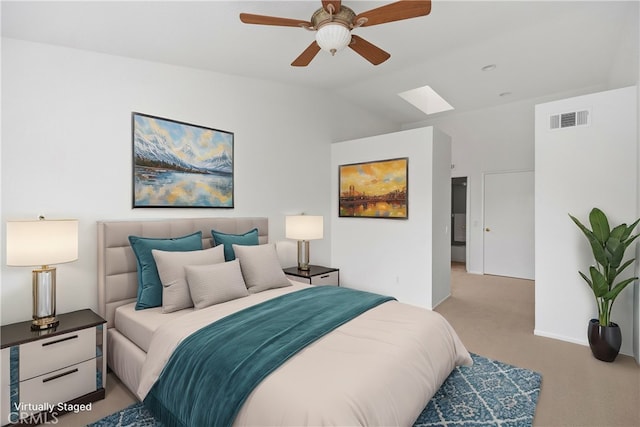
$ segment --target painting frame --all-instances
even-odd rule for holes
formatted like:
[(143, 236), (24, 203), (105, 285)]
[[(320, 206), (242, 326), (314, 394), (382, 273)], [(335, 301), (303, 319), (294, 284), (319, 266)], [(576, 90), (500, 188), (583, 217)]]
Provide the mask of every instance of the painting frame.
[(342, 218), (375, 218), (407, 220), (409, 216), (409, 157), (403, 157), (338, 165), (338, 216)]
[(132, 208), (219, 208), (230, 209), (234, 208), (235, 196), (234, 133), (218, 129), (138, 112), (131, 112), (132, 150)]

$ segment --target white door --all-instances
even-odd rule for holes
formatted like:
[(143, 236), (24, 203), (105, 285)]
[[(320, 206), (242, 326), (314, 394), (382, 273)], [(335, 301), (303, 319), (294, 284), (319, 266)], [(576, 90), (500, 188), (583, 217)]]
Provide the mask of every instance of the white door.
[(484, 175), (484, 273), (488, 274), (528, 279), (534, 279), (534, 175), (533, 171), (523, 172), (491, 173)]

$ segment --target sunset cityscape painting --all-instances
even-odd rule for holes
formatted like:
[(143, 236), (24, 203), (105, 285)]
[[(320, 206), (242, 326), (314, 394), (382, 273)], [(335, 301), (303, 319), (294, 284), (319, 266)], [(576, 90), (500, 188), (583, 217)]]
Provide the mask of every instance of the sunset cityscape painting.
[(339, 166), (339, 217), (358, 217), (408, 219), (408, 158), (393, 159), (344, 165)]

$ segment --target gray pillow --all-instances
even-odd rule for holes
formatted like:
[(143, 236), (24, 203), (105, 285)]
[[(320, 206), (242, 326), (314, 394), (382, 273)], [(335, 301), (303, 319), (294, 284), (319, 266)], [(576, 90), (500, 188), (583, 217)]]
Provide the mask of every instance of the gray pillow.
[(156, 263), (158, 272), (162, 285), (162, 313), (169, 313), (194, 306), (192, 300), (186, 278), (185, 265), (196, 265), (225, 263), (223, 246), (203, 250), (182, 252), (166, 251), (154, 249), (151, 252)]
[(249, 293), (256, 293), (271, 289), (292, 286), (282, 269), (274, 244), (266, 244), (254, 246), (235, 245), (234, 243), (233, 247), (235, 254), (240, 263), (241, 270)]
[(249, 295), (241, 272), (238, 259), (231, 261), (218, 264), (185, 266), (185, 269), (189, 288), (195, 309), (200, 309), (212, 305), (221, 303)]

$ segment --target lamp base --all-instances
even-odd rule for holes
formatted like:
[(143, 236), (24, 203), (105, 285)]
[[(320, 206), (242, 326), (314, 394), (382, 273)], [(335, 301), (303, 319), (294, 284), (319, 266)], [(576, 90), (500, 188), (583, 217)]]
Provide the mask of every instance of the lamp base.
[(304, 271), (309, 271), (309, 240), (298, 240), (297, 244), (298, 254), (298, 269)]
[(48, 329), (56, 327), (59, 323), (56, 317), (56, 271), (55, 267), (50, 267), (46, 265), (32, 271), (33, 299), (33, 319), (31, 327), (32, 330), (39, 330)]
[(60, 321), (55, 317), (53, 316), (51, 317), (35, 319), (32, 322), (31, 326), (31, 330), (43, 330), (57, 327)]

